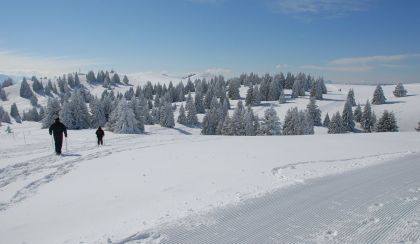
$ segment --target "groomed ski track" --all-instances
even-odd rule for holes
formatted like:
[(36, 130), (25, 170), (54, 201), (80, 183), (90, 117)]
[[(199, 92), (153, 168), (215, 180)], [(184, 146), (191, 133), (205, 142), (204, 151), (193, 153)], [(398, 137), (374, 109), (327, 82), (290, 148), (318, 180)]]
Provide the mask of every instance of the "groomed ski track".
[(140, 233), (120, 241), (120, 243), (137, 243), (142, 241), (154, 241), (167, 244), (208, 243), (222, 244), (227, 243), (361, 243), (420, 243), (420, 154), (416, 154), (375, 166), (338, 175), (312, 180), (302, 184), (282, 189), (262, 197), (248, 200), (238, 205), (220, 209), (208, 214), (183, 220), (177, 225), (162, 226), (160, 230), (154, 230), (149, 233)]

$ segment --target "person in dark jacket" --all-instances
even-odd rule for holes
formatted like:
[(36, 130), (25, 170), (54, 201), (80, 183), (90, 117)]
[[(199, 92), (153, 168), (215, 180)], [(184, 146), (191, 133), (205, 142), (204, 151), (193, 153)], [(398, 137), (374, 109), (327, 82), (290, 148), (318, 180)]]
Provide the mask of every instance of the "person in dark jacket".
[(66, 138), (67, 136), (67, 130), (66, 126), (62, 123), (60, 122), (59, 118), (56, 118), (54, 123), (49, 127), (49, 134), (52, 135), (53, 135), (55, 143), (55, 151), (57, 155), (61, 155), (62, 144), (63, 140), (63, 132)]
[(103, 140), (104, 134), (105, 134), (103, 129), (99, 126), (99, 127), (96, 132), (97, 137), (98, 141), (98, 146), (101, 145), (103, 145)]

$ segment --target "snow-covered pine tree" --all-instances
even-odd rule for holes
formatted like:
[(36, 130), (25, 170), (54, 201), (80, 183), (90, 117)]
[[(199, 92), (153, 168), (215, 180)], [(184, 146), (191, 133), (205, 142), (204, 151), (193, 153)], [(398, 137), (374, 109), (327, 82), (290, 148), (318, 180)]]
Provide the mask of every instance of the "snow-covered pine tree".
[(11, 106), (10, 114), (12, 118), (14, 118), (17, 123), (21, 123), (22, 121), (20, 114), (18, 110), (18, 108), (16, 104), (17, 103), (13, 103)]
[(54, 123), (54, 119), (58, 117), (61, 109), (60, 103), (58, 99), (56, 98), (49, 98), (47, 104), (47, 106), (45, 110), (44, 115), (42, 122), (42, 128), (48, 128)]
[(44, 92), (44, 87), (42, 83), (34, 76), (33, 76), (31, 80), (33, 81), (32, 86), (33, 91), (39, 94), (43, 94)]
[(231, 130), (232, 126), (231, 125), (231, 119), (229, 115), (227, 115), (224, 120), (223, 122), (219, 120), (219, 125), (222, 122), (222, 127), (220, 133), (222, 135), (232, 136), (233, 134), (233, 132)]
[(33, 121), (37, 122), (40, 121), (40, 116), (36, 108), (32, 108), (32, 109), (26, 112), (23, 112), (22, 120), (25, 121)]
[(354, 91), (353, 89), (349, 89), (349, 91), (347, 97), (347, 101), (350, 102), (351, 106), (356, 106), (355, 96), (354, 95)]
[(361, 106), (359, 103), (354, 111), (353, 116), (355, 121), (359, 123), (362, 121), (362, 116), (363, 112), (362, 111)]
[(123, 82), (126, 86), (127, 85), (129, 84), (129, 80), (127, 76), (125, 74), (123, 78)]
[(384, 104), (386, 100), (385, 96), (384, 95), (383, 89), (382, 89), (381, 85), (378, 84), (375, 90), (373, 95), (372, 104), (379, 105)]
[(310, 117), (313, 125), (317, 126), (321, 126), (322, 125), (321, 118), (321, 111), (318, 107), (316, 103), (316, 101), (314, 97), (313, 96), (310, 100), (309, 104), (307, 106), (307, 110)]
[(31, 105), (37, 107), (35, 106), (39, 106), (38, 101), (38, 100), (35, 94), (30, 98), (30, 101)]
[(279, 102), (279, 104), (283, 104), (287, 102), (284, 92), (284, 90), (282, 89), (280, 89)]
[(323, 79), (322, 77), (318, 79), (318, 83), (319, 82), (322, 89), (322, 93), (325, 94), (327, 94), (328, 90), (327, 92), (327, 88), (324, 81), (324, 77)]
[(75, 84), (75, 88), (80, 88), (81, 87), (81, 83), (79, 78), (78, 73), (75, 73), (74, 80)]
[(296, 129), (298, 121), (298, 111), (297, 107), (292, 108), (287, 110), (283, 125), (283, 134), (286, 135), (296, 135), (297, 133), (297, 129)]
[(268, 99), (269, 88), (270, 84), (270, 80), (269, 75), (266, 75), (263, 79), (259, 87), (260, 97), (262, 101), (267, 101)]
[(403, 97), (407, 96), (407, 91), (401, 82), (399, 82), (396, 86), (394, 91), (393, 92), (394, 96), (397, 97)]
[(345, 133), (345, 129), (343, 125), (342, 117), (338, 111), (337, 113), (332, 116), (334, 117), (332, 117), (328, 127), (328, 133), (331, 134), (338, 134)]
[(221, 106), (215, 97), (214, 97), (211, 103), (210, 108), (206, 113), (203, 119), (203, 127), (201, 133), (204, 135), (216, 135), (217, 133), (217, 126), (221, 119), (220, 116), (221, 116), (220, 109)]
[(252, 106), (259, 106), (261, 103), (261, 96), (260, 91), (258, 87), (258, 85), (254, 85), (253, 91), (252, 102)]
[(245, 100), (245, 105), (248, 106), (252, 106), (253, 104), (252, 105), (253, 97), (253, 86), (249, 86), (249, 88), (248, 88)]
[(372, 111), (371, 106), (369, 101), (367, 101), (364, 107), (364, 109), (362, 115), (361, 122), (360, 122), (362, 127), (365, 132), (372, 132), (374, 128), (376, 122), (374, 116), (373, 118), (374, 113)]
[(272, 80), (269, 86), (268, 100), (271, 101), (278, 101), (280, 94), (280, 86), (278, 80), (274, 80), (276, 79)]
[(306, 111), (300, 111), (299, 116), (300, 116), (299, 119), (301, 122), (301, 134), (304, 135), (310, 135), (314, 134), (314, 125), (312, 119), (312, 117), (308, 110), (304, 110)]
[(86, 129), (90, 127), (90, 116), (84, 99), (80, 91), (76, 90), (70, 97), (69, 101), (64, 102), (63, 107), (60, 113), (60, 117), (62, 118), (62, 122), (65, 124), (68, 129), (73, 129), (77, 130), (82, 129)]
[(129, 104), (133, 111), (136, 119), (138, 121), (137, 126), (137, 128), (141, 131), (139, 132), (144, 132), (145, 128), (145, 124), (146, 116), (144, 106), (143, 108), (144, 104), (137, 98), (133, 97), (129, 102)]
[(187, 118), (185, 112), (185, 110), (183, 105), (182, 103), (179, 110), (179, 114), (177, 119), (177, 123), (184, 125), (188, 124), (187, 123)]
[(244, 123), (245, 109), (241, 100), (239, 100), (232, 116), (231, 125), (232, 126), (231, 130), (235, 136), (241, 136), (245, 135), (245, 125)]
[(90, 123), (92, 128), (98, 128), (100, 125), (101, 127), (105, 126), (106, 122), (106, 118), (104, 108), (102, 103), (99, 99), (95, 97), (90, 103), (89, 106), (91, 114), (90, 119), (91, 117), (91, 121)]
[(386, 109), (383, 113), (382, 117), (379, 119), (376, 125), (376, 131), (379, 132), (397, 132), (398, 130), (397, 122), (395, 116), (393, 112), (388, 112)]
[(345, 104), (343, 111), (342, 116), (343, 127), (345, 131), (349, 131), (350, 132), (354, 131), (355, 124), (354, 122), (351, 99), (348, 99)]
[(213, 99), (215, 96), (215, 94), (213, 86), (210, 86), (204, 98), (204, 103), (203, 103), (205, 108), (208, 109), (210, 109), (211, 104)]
[(325, 117), (323, 122), (323, 126), (327, 128), (329, 127), (330, 119), (328, 112)]
[(205, 108), (203, 102), (203, 97), (202, 93), (198, 92), (196, 92), (195, 95), (194, 101), (197, 113), (201, 114), (205, 113)]
[(280, 135), (281, 133), (281, 124), (276, 112), (272, 105), (269, 109), (265, 110), (264, 116), (261, 123), (260, 130), (260, 134), (263, 135)]
[(120, 84), (121, 82), (119, 75), (116, 73), (115, 72), (111, 80), (111, 85), (115, 85), (113, 86)]
[(159, 122), (162, 127), (173, 128), (174, 128), (175, 124), (174, 115), (172, 108), (171, 103), (167, 102), (166, 103), (162, 105), (161, 109), (160, 122)]
[(1, 86), (0, 89), (0, 99), (3, 101), (7, 101), (8, 99), (7, 100), (7, 95), (5, 91)]
[(300, 86), (300, 82), (299, 80), (295, 80), (293, 85), (292, 87), (292, 91), (291, 98), (298, 98), (299, 94)]
[(20, 96), (24, 98), (30, 99), (33, 95), (33, 93), (25, 77), (24, 77), (21, 84), (20, 89)]
[(95, 73), (91, 70), (87, 73), (86, 77), (86, 81), (89, 83), (91, 83), (91, 84), (96, 82), (96, 80)]
[[(194, 126), (198, 125), (198, 121), (197, 114), (196, 106), (192, 97), (191, 93), (188, 93), (188, 95), (186, 103), (186, 112), (187, 110), (186, 124), (189, 126)], [(224, 102), (228, 102), (226, 98)]]
[(142, 132), (140, 128), (139, 127), (139, 122), (135, 117), (134, 111), (133, 110), (129, 103), (127, 102), (125, 98), (122, 98), (119, 102), (117, 106), (116, 111), (118, 111), (118, 115), (114, 125), (113, 128), (113, 132), (121, 134), (138, 134)]
[(239, 91), (240, 85), (239, 80), (235, 79), (233, 79), (229, 81), (228, 97), (233, 100), (236, 100), (240, 99), (240, 95)]
[(11, 123), (11, 122), (8, 112), (4, 110), (4, 109), (1, 105), (0, 107), (0, 122)]
[(245, 131), (245, 135), (248, 136), (255, 136), (257, 133), (255, 126), (255, 116), (251, 107), (249, 106), (248, 106), (245, 112), (244, 119)]

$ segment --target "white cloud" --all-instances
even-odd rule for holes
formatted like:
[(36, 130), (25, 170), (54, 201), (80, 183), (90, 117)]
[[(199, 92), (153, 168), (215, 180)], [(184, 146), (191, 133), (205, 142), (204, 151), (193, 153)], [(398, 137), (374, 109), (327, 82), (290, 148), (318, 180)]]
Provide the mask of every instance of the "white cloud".
[(31, 55), (10, 51), (0, 51), (0, 73), (15, 75), (57, 75), (74, 71), (85, 68), (99, 65), (99, 63), (93, 60), (81, 59), (66, 57), (47, 57)]
[(289, 67), (289, 65), (287, 64), (280, 64), (276, 65), (276, 68), (279, 69), (284, 69)]
[(413, 58), (420, 58), (420, 54), (418, 53), (415, 53), (411, 54), (404, 54), (392, 55), (384, 56), (386, 55), (376, 56), (356, 57), (338, 59), (331, 61), (331, 64), (338, 65), (360, 64), (374, 63), (385, 62), (394, 62), (401, 61)]
[(368, 66), (343, 66), (325, 65), (304, 65), (300, 66), (301, 69), (310, 70), (326, 71), (343, 72), (364, 72), (368, 71), (372, 69), (372, 67)]
[(352, 12), (356, 12), (365, 11), (369, 9), (372, 1), (375, 0), (267, 0), (270, 6), (273, 11), (278, 12), (285, 14), (290, 14), (306, 22), (310, 22), (313, 17), (319, 16), (325, 18), (334, 18), (344, 16)]

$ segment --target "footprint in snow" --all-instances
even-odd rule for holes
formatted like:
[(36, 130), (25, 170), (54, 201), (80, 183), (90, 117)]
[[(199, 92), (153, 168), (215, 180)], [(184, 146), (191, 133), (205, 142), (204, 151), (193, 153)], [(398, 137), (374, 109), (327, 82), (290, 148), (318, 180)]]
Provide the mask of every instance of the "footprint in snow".
[(338, 235), (338, 232), (335, 230), (327, 230), (324, 234), (324, 238), (328, 240), (331, 240)]
[(385, 205), (382, 203), (375, 203), (370, 206), (368, 208), (369, 211), (376, 211), (383, 207)]

